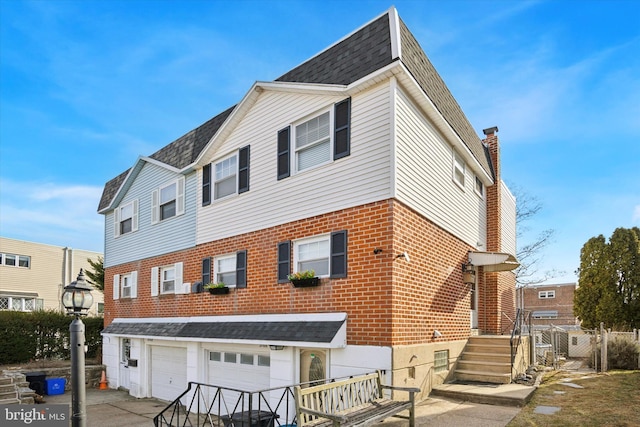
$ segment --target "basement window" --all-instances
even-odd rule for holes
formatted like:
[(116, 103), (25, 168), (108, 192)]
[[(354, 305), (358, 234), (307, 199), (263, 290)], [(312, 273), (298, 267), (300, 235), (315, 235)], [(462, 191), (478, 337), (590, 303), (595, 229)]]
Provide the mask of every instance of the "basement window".
[(448, 370), (449, 360), (449, 350), (443, 350), (439, 351), (434, 351), (434, 372), (440, 372)]

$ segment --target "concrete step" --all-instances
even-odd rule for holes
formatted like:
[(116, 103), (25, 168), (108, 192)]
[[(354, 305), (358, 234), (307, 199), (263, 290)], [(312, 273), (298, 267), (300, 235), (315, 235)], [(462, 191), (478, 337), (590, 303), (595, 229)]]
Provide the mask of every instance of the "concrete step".
[(483, 353), (492, 354), (496, 354), (509, 355), (510, 357), (511, 352), (510, 347), (501, 345), (488, 344), (480, 343), (468, 343), (465, 347), (464, 352)]
[(509, 384), (511, 381), (511, 373), (498, 373), (482, 371), (468, 370), (461, 370), (455, 369), (455, 377), (457, 381), (470, 381), (483, 383), (504, 384)]
[(491, 385), (468, 383), (464, 384), (454, 383), (450, 384), (443, 384), (434, 386), (430, 394), (448, 398), (458, 401), (467, 401), (485, 404), (522, 407), (530, 400), (536, 388), (531, 386), (527, 386), (518, 384), (495, 384)]
[(461, 355), (459, 360), (472, 361), (480, 361), (495, 362), (510, 363), (511, 359), (510, 354), (495, 353), (491, 353), (473, 352), (464, 351)]
[(510, 346), (510, 336), (504, 335), (480, 335), (478, 336), (471, 336), (468, 341), (469, 344), (481, 344), (500, 345), (504, 345), (508, 347)]
[(484, 373), (511, 374), (511, 364), (509, 363), (480, 361), (458, 360), (455, 372), (462, 371), (472, 371)]
[(14, 397), (15, 398), (5, 399), (0, 399), (0, 405), (19, 404), (22, 402), (18, 399)]
[(7, 377), (2, 376), (1, 378), (0, 376), (0, 386), (11, 384), (12, 384), (12, 379)]

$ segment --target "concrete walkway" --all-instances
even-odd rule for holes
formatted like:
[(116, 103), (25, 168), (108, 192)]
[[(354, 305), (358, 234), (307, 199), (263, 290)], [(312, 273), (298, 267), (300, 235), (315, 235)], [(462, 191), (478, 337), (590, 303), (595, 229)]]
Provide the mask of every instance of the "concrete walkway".
[[(518, 414), (521, 408), (512, 406), (491, 405), (441, 397), (431, 397), (416, 406), (416, 426), (455, 427), (504, 427)], [(144, 426), (148, 427), (153, 425), (153, 417), (166, 407), (167, 403), (153, 398), (138, 399), (131, 396), (126, 392), (112, 389), (107, 390), (87, 389), (86, 393), (87, 427), (140, 427)], [(54, 404), (67, 404), (71, 407), (71, 392), (60, 395), (45, 396), (46, 403), (41, 405)], [(378, 425), (382, 427), (407, 427), (408, 421), (397, 418), (390, 418)]]

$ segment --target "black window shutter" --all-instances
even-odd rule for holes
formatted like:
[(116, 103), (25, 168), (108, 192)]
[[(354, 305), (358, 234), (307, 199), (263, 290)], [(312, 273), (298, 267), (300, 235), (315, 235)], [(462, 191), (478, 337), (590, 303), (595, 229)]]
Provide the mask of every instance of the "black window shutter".
[(237, 252), (236, 257), (236, 288), (247, 288), (247, 252), (248, 251), (245, 250)]
[(238, 177), (238, 193), (249, 191), (249, 170), (250, 150), (250, 146), (246, 146), (239, 150)]
[(211, 202), (211, 164), (208, 164), (203, 167), (202, 194), (202, 206), (208, 206)]
[(211, 259), (212, 258), (208, 257), (202, 260), (202, 281), (203, 285), (205, 285), (211, 283)]
[(331, 233), (331, 270), (330, 278), (343, 278), (347, 277), (347, 230), (340, 231)]
[(292, 242), (288, 241), (278, 243), (278, 282), (283, 283), (288, 281), (288, 277), (287, 277), (290, 273), (290, 267), (291, 262), (290, 257), (290, 248)]
[(283, 129), (278, 132), (277, 149), (277, 172), (278, 174), (277, 179), (279, 180), (290, 176), (290, 127), (286, 127), (288, 128)]
[(350, 122), (351, 98), (348, 98), (334, 105), (334, 121), (335, 119), (334, 128), (334, 160), (336, 160), (350, 155)]

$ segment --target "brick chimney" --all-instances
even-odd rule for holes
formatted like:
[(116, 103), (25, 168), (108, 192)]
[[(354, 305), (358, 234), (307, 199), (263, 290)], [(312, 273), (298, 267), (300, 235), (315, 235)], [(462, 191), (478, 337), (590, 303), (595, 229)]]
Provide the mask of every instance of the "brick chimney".
[(489, 151), (491, 163), (494, 173), (494, 185), (487, 187), (486, 193), (487, 199), (487, 251), (496, 252), (500, 252), (502, 248), (501, 233), (501, 180), (500, 157), (499, 143), (497, 135), (498, 130), (497, 126), (482, 130), (486, 137), (483, 142)]

